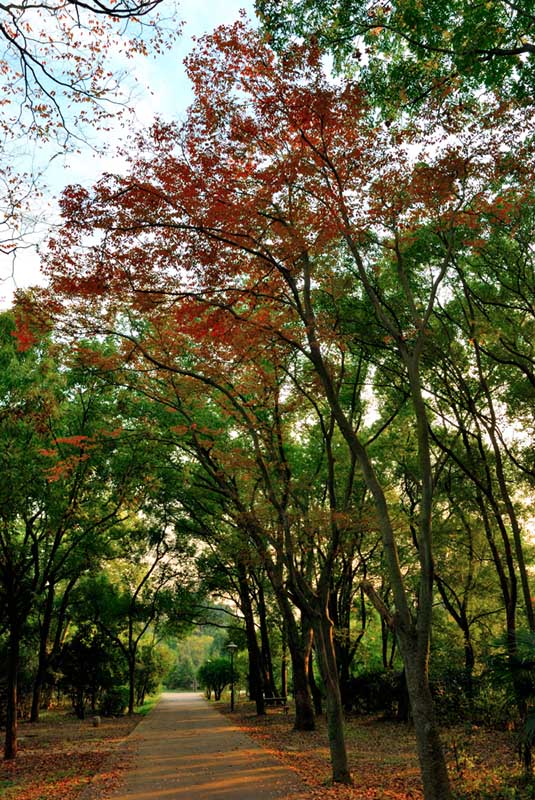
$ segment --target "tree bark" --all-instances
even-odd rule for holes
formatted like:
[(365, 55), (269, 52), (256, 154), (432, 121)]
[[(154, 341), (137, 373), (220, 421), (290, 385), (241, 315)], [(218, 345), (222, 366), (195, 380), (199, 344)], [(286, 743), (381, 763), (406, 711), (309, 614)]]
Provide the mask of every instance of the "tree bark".
[(313, 651), (312, 653), (312, 649), (309, 655), (308, 674), (310, 690), (312, 695), (314, 707), (314, 712), (316, 716), (323, 716), (323, 709), (322, 705), (323, 697), (320, 689), (315, 680)]
[(314, 621), (314, 636), (321, 674), (325, 690), (328, 734), (332, 769), (332, 778), (334, 783), (341, 783), (349, 786), (352, 782), (348, 764), (344, 730), (344, 716), (342, 707), (333, 637), (333, 625), (326, 613), (315, 616)]
[(12, 620), (9, 633), (7, 667), (6, 725), (4, 759), (9, 760), (14, 759), (17, 754), (17, 711), (18, 689), (18, 671), (19, 667), (21, 634), (20, 625), (18, 620)]
[(287, 653), (288, 649), (287, 640), (287, 632), (285, 623), (283, 621), (282, 630), (281, 663), (281, 695), (286, 698), (288, 694), (287, 671), (288, 666), (287, 661)]
[(265, 715), (265, 709), (261, 654), (256, 635), (256, 629), (250, 595), (246, 569), (242, 561), (238, 561), (237, 568), (241, 610), (244, 617), (247, 641), (249, 670), (249, 687), (251, 699), (255, 701), (257, 715)]
[(307, 634), (308, 638), (305, 642), (305, 637), (300, 632), (287, 598), (281, 599), (280, 605), (285, 618), (288, 645), (292, 666), (293, 688), (295, 704), (295, 712), (294, 729), (304, 731), (315, 729), (315, 718), (309, 689), (308, 674), (308, 652), (307, 645), (310, 634)]
[(130, 716), (134, 714), (135, 706), (135, 654), (130, 653), (128, 659), (129, 681), (129, 689), (128, 712)]
[(427, 661), (427, 655), (420, 652), (418, 645), (408, 646), (402, 635), (400, 643), (405, 667), (405, 674), (413, 719), (422, 778), (425, 800), (450, 800), (451, 796), (450, 784), (434, 710), (434, 706), (429, 685)]
[(51, 626), (54, 591), (52, 585), (47, 592), (42, 622), (39, 633), (39, 644), (38, 665), (33, 685), (31, 710), (30, 715), (30, 722), (37, 722), (39, 718), (41, 691), (46, 674), (48, 661), (47, 654), (47, 649)]
[(270, 642), (268, 633), (266, 605), (263, 588), (258, 581), (258, 610), (261, 639), (261, 655), (264, 690), (265, 696), (270, 697), (276, 696), (277, 693), (274, 681)]

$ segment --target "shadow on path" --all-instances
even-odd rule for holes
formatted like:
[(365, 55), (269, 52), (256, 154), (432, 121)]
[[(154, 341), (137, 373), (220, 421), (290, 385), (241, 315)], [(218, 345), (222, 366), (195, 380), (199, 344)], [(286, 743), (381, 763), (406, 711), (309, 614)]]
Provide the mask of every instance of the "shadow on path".
[(271, 756), (214, 709), (209, 703), (198, 695), (165, 693), (155, 708), (136, 728), (128, 741), (134, 746), (134, 758), (123, 785), (111, 795), (110, 800), (281, 800), (306, 800), (307, 792), (294, 773)]

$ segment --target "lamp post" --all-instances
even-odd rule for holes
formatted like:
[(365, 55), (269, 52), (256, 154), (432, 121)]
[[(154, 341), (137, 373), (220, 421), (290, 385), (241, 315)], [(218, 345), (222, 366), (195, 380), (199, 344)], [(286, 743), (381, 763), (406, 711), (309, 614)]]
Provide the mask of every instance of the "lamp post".
[(230, 711), (231, 713), (234, 712), (234, 655), (239, 646), (234, 643), (230, 642), (227, 646), (227, 648), (230, 652), (231, 664), (231, 688)]

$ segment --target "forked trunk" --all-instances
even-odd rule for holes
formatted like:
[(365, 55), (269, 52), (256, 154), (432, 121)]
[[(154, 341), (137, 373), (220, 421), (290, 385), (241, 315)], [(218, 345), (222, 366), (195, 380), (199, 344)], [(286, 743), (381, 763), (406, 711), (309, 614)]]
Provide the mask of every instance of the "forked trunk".
[(295, 703), (295, 713), (294, 730), (315, 730), (315, 720), (313, 707), (309, 689), (308, 676), (308, 666), (309, 642), (301, 633), (286, 595), (276, 589), (278, 602), (285, 621), (287, 641), (292, 666), (293, 688)]

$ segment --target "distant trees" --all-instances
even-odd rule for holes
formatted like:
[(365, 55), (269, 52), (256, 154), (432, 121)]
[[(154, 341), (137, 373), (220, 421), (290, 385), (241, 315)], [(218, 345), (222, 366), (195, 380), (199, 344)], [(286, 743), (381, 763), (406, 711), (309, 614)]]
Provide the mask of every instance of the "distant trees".
[[(220, 700), (224, 688), (229, 685), (233, 677), (230, 660), (223, 658), (217, 658), (206, 662), (198, 669), (198, 678), (202, 686), (206, 687), (205, 688), (209, 699), (213, 691), (215, 701)], [(238, 674), (235, 672), (234, 678), (238, 679)]]
[[(0, 612), (7, 667), (5, 758), (14, 758), (17, 751), (17, 687), (22, 645), (29, 641), (36, 643), (37, 663), (33, 683), (32, 720), (38, 719), (41, 690), (61, 657), (69, 629), (92, 620), (90, 603), (81, 603), (80, 587), (108, 563), (129, 550), (132, 559), (135, 550), (140, 578), (129, 598), (102, 576), (110, 598), (117, 595), (118, 606), (111, 615), (115, 620), (104, 633), (114, 634), (116, 646), (127, 654), (130, 687), (129, 708), (133, 710), (136, 656), (141, 636), (163, 619), (177, 635), (187, 624), (184, 618), (195, 604), (194, 578), (185, 580), (178, 562), (190, 556), (176, 547), (164, 518), (144, 518), (145, 528), (140, 528), (143, 511), (158, 503), (146, 479), (150, 448), (121, 433), (125, 419), (116, 395), (73, 357), (70, 365), (59, 368), (55, 346), (44, 337), (29, 351), (18, 350), (13, 316), (5, 312), (0, 318), (1, 332), (0, 427), (2, 479), (0, 511)], [(107, 594), (102, 590), (98, 601), (105, 602)], [(123, 638), (121, 625), (126, 625), (127, 636)]]

